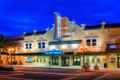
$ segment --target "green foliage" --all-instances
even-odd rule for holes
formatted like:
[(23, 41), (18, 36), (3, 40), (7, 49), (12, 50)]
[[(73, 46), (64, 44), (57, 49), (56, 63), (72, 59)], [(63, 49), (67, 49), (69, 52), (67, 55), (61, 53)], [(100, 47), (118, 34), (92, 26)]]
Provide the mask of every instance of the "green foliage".
[(4, 48), (6, 41), (5, 37), (2, 35), (0, 35), (0, 48)]
[(14, 41), (16, 40), (9, 39), (2, 35), (0, 35), (0, 48), (4, 48), (5, 49), (10, 47), (14, 48), (14, 47), (18, 46), (18, 42)]

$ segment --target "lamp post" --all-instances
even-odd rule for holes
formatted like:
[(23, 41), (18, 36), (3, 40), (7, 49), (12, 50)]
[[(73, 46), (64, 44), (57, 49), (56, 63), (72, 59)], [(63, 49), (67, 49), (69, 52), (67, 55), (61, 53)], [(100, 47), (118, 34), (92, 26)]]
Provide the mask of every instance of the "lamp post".
[(85, 54), (84, 53), (86, 52), (87, 48), (81, 48), (82, 53), (83, 57), (83, 66), (85, 63)]

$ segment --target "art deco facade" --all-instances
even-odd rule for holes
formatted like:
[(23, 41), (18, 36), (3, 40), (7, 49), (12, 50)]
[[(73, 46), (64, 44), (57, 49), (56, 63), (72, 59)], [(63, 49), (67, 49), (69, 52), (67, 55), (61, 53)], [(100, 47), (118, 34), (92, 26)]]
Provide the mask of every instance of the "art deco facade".
[(35, 30), (33, 32), (29, 33), (24, 33), (23, 38), (23, 39), (19, 41), (22, 45), (16, 50), (15, 58), (14, 60), (18, 62), (21, 62), (21, 64), (28, 65), (26, 64), (33, 65), (38, 65), (42, 67), (56, 67), (61, 68), (59, 67), (74, 68), (81, 68), (82, 65), (86, 63), (90, 64), (90, 67), (93, 68), (96, 64), (100, 66), (100, 68), (118, 68), (120, 63), (119, 49), (120, 37), (120, 32), (119, 34), (120, 29), (119, 25), (113, 24), (107, 24), (104, 22), (103, 22), (99, 25), (95, 26), (91, 26), (91, 27), (84, 24), (78, 25), (75, 22), (71, 21), (66, 17), (61, 17), (58, 13), (54, 13), (56, 14), (55, 19), (55, 24), (51, 29), (47, 29), (47, 31), (39, 32)]

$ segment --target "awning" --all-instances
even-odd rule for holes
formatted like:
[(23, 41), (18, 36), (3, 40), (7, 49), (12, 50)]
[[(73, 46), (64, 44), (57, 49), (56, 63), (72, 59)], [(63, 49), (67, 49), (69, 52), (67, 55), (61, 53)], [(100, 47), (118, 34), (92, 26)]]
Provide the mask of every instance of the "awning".
[(49, 42), (49, 45), (55, 45), (68, 44), (80, 44), (81, 42), (81, 40), (69, 40), (67, 41), (55, 41)]

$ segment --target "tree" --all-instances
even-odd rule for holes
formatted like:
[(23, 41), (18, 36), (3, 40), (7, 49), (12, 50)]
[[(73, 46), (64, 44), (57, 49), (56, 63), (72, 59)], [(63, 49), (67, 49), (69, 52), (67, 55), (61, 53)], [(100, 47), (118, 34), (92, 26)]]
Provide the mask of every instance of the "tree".
[(1, 56), (1, 52), (2, 52), (4, 48), (5, 40), (4, 36), (1, 34), (0, 35), (0, 63), (2, 63)]
[[(16, 39), (18, 38), (6, 38), (5, 41), (4, 49), (8, 51), (6, 52), (11, 56), (8, 58), (11, 58), (10, 61), (11, 59), (10, 63), (14, 63), (15, 64), (16, 63), (15, 56), (16, 49), (20, 46), (19, 40)], [(13, 56), (12, 57), (12, 55), (13, 55)]]
[[(18, 42), (17, 38), (7, 37), (6, 37), (2, 35), (0, 35), (0, 62), (2, 63), (1, 57), (1, 53), (4, 53), (9, 54), (9, 58), (11, 58), (11, 63), (12, 61), (12, 54), (15, 54), (15, 52), (18, 46), (20, 46), (19, 42)], [(13, 60), (14, 62), (15, 60), (15, 55)], [(7, 61), (8, 63), (8, 58)], [(8, 56), (7, 55), (7, 57), (8, 57)]]

